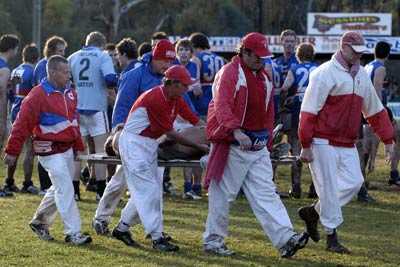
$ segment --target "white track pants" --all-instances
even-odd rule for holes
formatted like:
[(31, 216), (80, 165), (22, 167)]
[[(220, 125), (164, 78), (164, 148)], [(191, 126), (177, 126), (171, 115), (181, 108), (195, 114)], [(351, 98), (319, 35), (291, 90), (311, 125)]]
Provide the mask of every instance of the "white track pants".
[[(118, 165), (116, 172), (110, 181), (108, 182), (103, 195), (97, 207), (95, 215), (95, 219), (103, 221), (110, 223), (112, 216), (117, 208), (119, 203), (127, 189), (126, 177), (125, 177), (123, 169), (121, 165)], [(122, 219), (127, 224), (131, 226), (137, 224), (141, 223), (135, 211), (136, 209), (134, 206), (134, 201), (131, 201), (127, 207), (126, 206), (127, 211), (123, 213), (126, 217)], [(160, 176), (162, 177), (165, 168), (161, 167), (158, 167), (158, 171)], [(162, 199), (159, 200), (162, 202)], [(132, 206), (132, 208), (129, 207)], [(131, 212), (128, 211), (131, 210)]]
[(73, 150), (69, 149), (67, 152), (46, 156), (39, 156), (38, 159), (41, 164), (49, 174), (52, 185), (47, 191), (40, 204), (31, 222), (37, 224), (43, 224), (49, 226), (53, 224), (57, 211), (58, 211), (64, 224), (64, 234), (72, 234), (79, 233), (81, 229), (81, 222), (78, 208), (74, 198), (74, 190), (72, 182), (74, 173), (74, 161)]
[(98, 220), (105, 221), (109, 223), (111, 219), (111, 217), (115, 211), (121, 199), (127, 188), (126, 180), (125, 178), (123, 169), (121, 165), (118, 165), (115, 173), (108, 183), (101, 199), (96, 210), (95, 218)]
[(138, 135), (133, 134), (123, 131), (119, 140), (119, 147), (122, 163), (123, 172), (125, 173), (126, 180), (131, 197), (121, 214), (121, 221), (128, 226), (137, 221), (138, 215), (147, 233), (151, 234), (153, 240), (160, 238), (163, 230), (162, 199), (163, 190), (162, 185), (162, 173), (157, 166), (157, 152), (158, 144), (156, 140)]
[(347, 204), (358, 192), (363, 182), (363, 177), (361, 171), (358, 153), (356, 148), (337, 147), (329, 145), (328, 140), (324, 139), (314, 138), (313, 143), (311, 148), (313, 153), (314, 160), (309, 164), (316, 191), (320, 198), (315, 207), (320, 216), (320, 220), (326, 231), (329, 234), (343, 222), (341, 207)]
[(265, 149), (253, 152), (240, 150), (238, 146), (231, 145), (227, 163), (225, 168), (222, 180), (218, 183), (213, 180), (210, 185), (209, 190), (209, 208), (205, 231), (203, 235), (203, 239), (205, 247), (221, 247), (224, 243), (224, 239), (228, 234), (228, 220), (230, 204), (235, 200), (241, 186), (253, 211), (261, 225), (265, 233), (270, 239), (273, 245), (277, 248), (281, 248), (295, 233), (286, 210), (278, 195), (276, 193), (276, 187), (272, 180), (273, 175), (269, 152)]

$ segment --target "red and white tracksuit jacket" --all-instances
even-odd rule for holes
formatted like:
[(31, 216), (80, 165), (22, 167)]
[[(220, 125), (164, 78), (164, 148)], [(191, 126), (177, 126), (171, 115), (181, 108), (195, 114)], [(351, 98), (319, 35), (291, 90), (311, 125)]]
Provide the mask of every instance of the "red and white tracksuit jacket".
[[(212, 89), (213, 91), (213, 98), (209, 105), (207, 121), (207, 136), (211, 142), (217, 143), (222, 142), (229, 142), (233, 141), (233, 130), (241, 128), (243, 125), (246, 113), (248, 98), (248, 91), (245, 74), (240, 64), (240, 58), (236, 55), (232, 60), (232, 61), (223, 67), (217, 74), (214, 81)], [(272, 84), (269, 79), (267, 73), (262, 70), (264, 72), (266, 93), (266, 105), (267, 115), (264, 119), (264, 124), (271, 137), (271, 134), (273, 129), (274, 117), (273, 100), (271, 100), (272, 88)]]
[(374, 131), (381, 139), (386, 144), (392, 143), (394, 138), (394, 133), (393, 128), (387, 113), (383, 106), (365, 69), (361, 67), (353, 79), (350, 73), (333, 57), (331, 60), (323, 64), (313, 71), (310, 76), (310, 82), (306, 90), (304, 98), (301, 107), (299, 130), (299, 138), (303, 148), (309, 148), (313, 138), (321, 138), (329, 140), (330, 145), (342, 147), (353, 147), (358, 137), (358, 132), (361, 119), (360, 113), (362, 113), (372, 127)]
[[(233, 132), (234, 130), (242, 128), (246, 114), (246, 110), (248, 102), (248, 91), (246, 79), (244, 71), (240, 63), (240, 56), (235, 56), (232, 61), (223, 67), (217, 74), (212, 87), (213, 93), (213, 98), (209, 105), (207, 121), (207, 137), (213, 145), (208, 162), (205, 181), (206, 189), (213, 178), (219, 181), (222, 177), (223, 172), (228, 157), (230, 144), (234, 141)], [(263, 70), (266, 94), (265, 107), (267, 114), (264, 119), (264, 123), (265, 127), (268, 131), (270, 138), (272, 135), (273, 126), (274, 120), (274, 114), (273, 99), (271, 96), (273, 92), (272, 84), (266, 72)], [(268, 148), (272, 143), (272, 137), (268, 143)]]
[(31, 91), (22, 103), (21, 109), (13, 125), (11, 132), (5, 151), (7, 154), (16, 156), (20, 154), (25, 140), (32, 135), (35, 154), (45, 156), (64, 152), (71, 148), (75, 151), (84, 151), (84, 146), (78, 125), (77, 98), (75, 90), (71, 89), (67, 89), (63, 92), (54, 88), (46, 79), (42, 83), (35, 87)]

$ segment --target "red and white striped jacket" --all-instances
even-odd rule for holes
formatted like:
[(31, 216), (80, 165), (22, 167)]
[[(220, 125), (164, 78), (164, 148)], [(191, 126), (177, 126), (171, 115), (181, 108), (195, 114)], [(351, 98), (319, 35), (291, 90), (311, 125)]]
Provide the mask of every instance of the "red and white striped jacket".
[(334, 57), (331, 60), (323, 64), (313, 71), (310, 76), (310, 82), (306, 90), (301, 109), (299, 129), (299, 138), (303, 148), (309, 148), (313, 138), (319, 138), (328, 139), (330, 144), (334, 146), (347, 147), (353, 147), (357, 139), (361, 118), (361, 112), (375, 132), (385, 144), (392, 143), (394, 139), (394, 133), (393, 128), (387, 113), (377, 95), (373, 85), (369, 77), (364, 68), (360, 68), (354, 79), (350, 74)]
[(84, 151), (84, 146), (80, 132), (78, 123), (77, 102), (77, 98), (75, 90), (71, 89), (67, 89), (63, 92), (55, 88), (46, 79), (39, 85), (33, 88), (22, 103), (21, 109), (13, 125), (11, 132), (5, 151), (9, 155), (17, 156), (21, 153), (22, 147), (26, 139), (31, 136), (33, 137), (33, 145), (35, 154), (42, 155), (48, 155), (62, 153), (72, 148), (76, 151)]

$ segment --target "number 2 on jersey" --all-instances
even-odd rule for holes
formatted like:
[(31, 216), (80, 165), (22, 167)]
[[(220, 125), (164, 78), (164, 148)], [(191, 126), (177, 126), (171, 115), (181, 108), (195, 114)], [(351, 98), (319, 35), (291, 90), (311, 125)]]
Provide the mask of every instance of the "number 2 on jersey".
[(88, 75), (87, 77), (87, 72), (90, 66), (90, 60), (87, 58), (82, 58), (80, 62), (80, 65), (83, 66), (81, 70), (79, 72), (79, 80), (84, 81), (90, 80), (89, 79)]
[(298, 83), (298, 91), (304, 92), (305, 90), (305, 88), (308, 84), (309, 76), (311, 72), (315, 69), (316, 69), (316, 67), (312, 67), (308, 70), (307, 68), (298, 68), (296, 71), (296, 75), (300, 76), (301, 74), (301, 78), (299, 82)]

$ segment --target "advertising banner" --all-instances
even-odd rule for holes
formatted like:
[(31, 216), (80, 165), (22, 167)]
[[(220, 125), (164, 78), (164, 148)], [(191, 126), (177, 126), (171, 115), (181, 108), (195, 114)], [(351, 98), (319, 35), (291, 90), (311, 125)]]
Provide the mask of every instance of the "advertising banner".
[[(298, 38), (298, 43), (304, 42), (308, 42), (314, 45), (316, 53), (323, 54), (330, 54), (335, 52), (339, 48), (340, 36), (322, 36), (300, 35)], [(215, 52), (226, 52), (231, 53), (235, 52), (237, 48), (240, 44), (240, 37), (220, 37), (217, 36), (209, 38), (211, 50)], [(400, 37), (369, 36), (365, 36), (366, 45), (368, 48), (370, 53), (373, 53), (374, 49), (376, 45), (379, 41), (385, 41), (391, 45), (391, 54), (400, 54)], [(272, 53), (282, 53), (283, 49), (281, 44), (279, 35), (266, 35), (269, 44), (269, 48)], [(178, 36), (169, 37), (172, 42), (176, 41), (180, 38)]]
[(365, 35), (379, 35), (390, 36), (392, 33), (392, 15), (389, 13), (308, 13), (307, 20), (307, 35), (341, 35), (347, 31), (358, 31)]

